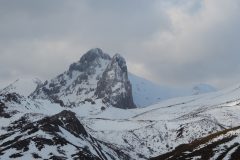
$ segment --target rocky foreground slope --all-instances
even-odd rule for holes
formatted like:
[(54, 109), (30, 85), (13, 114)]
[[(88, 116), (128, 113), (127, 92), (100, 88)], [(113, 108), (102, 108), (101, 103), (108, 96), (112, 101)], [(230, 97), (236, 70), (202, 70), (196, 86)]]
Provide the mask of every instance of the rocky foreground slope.
[[(84, 159), (88, 160), (109, 159), (131, 159), (124, 151), (113, 145), (97, 140), (89, 134), (73, 112), (66, 110), (64, 110), (57, 114), (50, 116), (44, 116), (38, 120), (32, 122), (29, 118), (38, 117), (37, 113), (21, 113), (23, 114), (19, 119), (13, 120), (20, 110), (11, 110), (10, 104), (23, 104), (25, 100), (20, 96), (16, 94), (9, 94), (7, 95), (0, 95), (1, 100), (0, 105), (1, 109), (0, 116), (8, 119), (12, 118), (12, 121), (7, 126), (2, 128), (6, 133), (0, 135), (0, 155), (1, 159), (17, 158), (24, 159)], [(27, 110), (28, 106), (20, 106)]]

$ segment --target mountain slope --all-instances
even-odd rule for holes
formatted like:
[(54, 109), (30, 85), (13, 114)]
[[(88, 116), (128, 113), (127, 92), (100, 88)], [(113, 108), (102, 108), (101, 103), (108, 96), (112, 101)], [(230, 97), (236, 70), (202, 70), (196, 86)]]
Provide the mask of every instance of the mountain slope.
[(144, 107), (149, 106), (163, 100), (173, 97), (172, 92), (171, 94), (171, 89), (167, 87), (163, 87), (155, 84), (150, 81), (147, 80), (135, 75), (131, 73), (129, 73), (129, 79), (132, 85), (133, 98), (135, 103), (138, 107)]
[(135, 104), (139, 107), (144, 107), (152, 105), (164, 100), (172, 98), (188, 96), (195, 95), (203, 94), (217, 91), (217, 89), (207, 84), (199, 84), (192, 87), (178, 88), (174, 88), (166, 86), (162, 86), (155, 84), (152, 82), (141, 77), (135, 75), (131, 73), (129, 73), (129, 79), (132, 85), (132, 89), (133, 97)]
[(192, 95), (197, 95), (205, 93), (215, 92), (216, 91), (216, 87), (215, 89), (214, 87), (207, 84), (199, 84), (195, 86), (194, 86), (192, 90)]
[(14, 126), (10, 128), (8, 133), (0, 136), (1, 141), (0, 146), (0, 152), (1, 158), (5, 159), (12, 158), (24, 159), (32, 157), (32, 158), (51, 159), (93, 159), (91, 160), (100, 159), (131, 159), (129, 157), (113, 145), (104, 143), (97, 140), (88, 134), (82, 125), (78, 120), (73, 112), (65, 110), (57, 114), (50, 117), (46, 117), (38, 121), (30, 123), (23, 123), (19, 124), (19, 121), (15, 122)]
[(17, 79), (17, 80), (10, 84), (6, 87), (0, 90), (0, 94), (9, 93), (13, 93), (13, 92), (17, 93), (26, 97), (30, 95), (37, 87), (38, 86), (42, 84), (41, 80), (40, 80), (37, 78), (20, 78), (22, 79)]
[[(132, 159), (124, 151), (111, 144), (100, 141), (91, 136), (85, 129), (76, 116), (76, 114), (70, 111), (64, 110), (57, 114), (49, 116), (45, 115), (42, 106), (35, 106), (36, 110), (30, 108), (30, 113), (23, 112), (23, 109), (29, 109), (24, 103), (26, 99), (14, 93), (6, 95), (0, 95), (0, 116), (1, 122), (9, 123), (4, 127), (1, 124), (0, 145), (0, 155), (1, 159), (8, 159), (12, 158), (23, 159), (33, 159), (37, 158), (44, 159), (97, 159), (103, 160), (112, 159)], [(31, 107), (32, 107), (38, 102), (32, 102)], [(30, 103), (31, 102), (27, 102), (26, 105)], [(58, 108), (52, 108), (56, 110)], [(10, 121), (6, 120), (10, 119)]]
[(228, 129), (208, 136), (194, 141), (188, 144), (183, 144), (177, 147), (172, 151), (170, 152), (154, 158), (151, 158), (151, 160), (175, 160), (196, 159), (219, 159), (235, 160), (239, 159), (240, 155), (240, 127), (235, 127), (237, 128)]
[[(179, 145), (184, 143), (188, 143), (196, 139), (225, 129), (234, 127), (239, 125), (240, 119), (240, 109), (239, 105), (240, 101), (239, 94), (240, 96), (240, 90), (238, 86), (213, 93), (195, 96), (178, 98), (166, 100), (152, 106), (145, 108), (125, 111), (108, 108), (102, 112), (93, 112), (96, 108), (88, 109), (87, 115), (86, 113), (87, 107), (81, 107), (73, 111), (83, 117), (83, 122), (88, 126), (88, 130), (94, 137), (117, 145), (129, 150), (132, 157), (151, 157), (168, 152), (172, 150)], [(82, 115), (78, 110), (85, 111)]]

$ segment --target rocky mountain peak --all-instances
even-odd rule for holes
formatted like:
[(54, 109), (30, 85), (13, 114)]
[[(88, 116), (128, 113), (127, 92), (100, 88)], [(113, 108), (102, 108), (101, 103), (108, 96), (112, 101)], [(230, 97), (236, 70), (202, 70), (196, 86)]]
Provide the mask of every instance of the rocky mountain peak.
[(131, 108), (135, 108), (135, 105), (133, 101), (132, 94), (132, 88), (129, 80), (128, 79), (128, 74), (126, 62), (124, 58), (118, 54), (116, 54), (112, 59), (106, 69), (103, 73), (102, 78), (98, 81), (97, 88), (95, 94), (98, 98), (103, 98), (103, 102), (111, 105), (118, 108), (128, 109)]
[(80, 61), (85, 61), (85, 60), (89, 61), (93, 60), (97, 58), (110, 59), (112, 58), (107, 54), (102, 51), (102, 49), (98, 48), (94, 48), (92, 49), (91, 49), (84, 54), (81, 58)]
[(128, 79), (128, 74), (126, 62), (122, 56), (118, 54), (114, 55), (112, 59), (108, 54), (104, 53), (100, 48), (96, 48), (90, 50), (83, 55), (78, 62), (74, 63), (70, 65), (69, 70), (46, 82), (41, 86), (37, 88), (31, 96), (34, 98), (47, 99), (51, 100), (53, 102), (58, 103), (62, 106), (72, 107), (77, 106), (83, 103), (87, 100), (94, 104), (95, 98), (102, 99), (103, 104), (108, 104), (115, 107), (127, 109), (128, 108), (134, 108), (135, 106), (133, 102), (132, 89), (130, 82)]
[(75, 71), (86, 72), (84, 71), (91, 69), (89, 68), (94, 68), (98, 66), (101, 67), (100, 59), (101, 60), (111, 60), (111, 58), (108, 54), (104, 53), (103, 52), (102, 50), (98, 48), (95, 48), (88, 51), (83, 55), (79, 61), (70, 65), (69, 70), (71, 72), (75, 70)]

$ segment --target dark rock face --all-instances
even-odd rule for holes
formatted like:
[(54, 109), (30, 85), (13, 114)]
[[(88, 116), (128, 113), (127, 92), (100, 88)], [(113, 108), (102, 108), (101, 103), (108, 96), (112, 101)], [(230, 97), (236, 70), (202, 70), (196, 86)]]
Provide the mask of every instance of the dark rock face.
[(97, 85), (97, 88), (95, 94), (98, 98), (103, 98), (103, 103), (108, 103), (114, 106), (114, 107), (126, 109), (135, 108), (135, 105), (133, 101), (132, 94), (132, 90), (130, 82), (128, 79), (128, 74), (125, 59), (118, 54), (116, 54), (112, 59), (111, 63), (108, 65)]
[(5, 112), (6, 107), (7, 108), (4, 103), (0, 101), (0, 117), (9, 118), (10, 118), (10, 115), (9, 114)]
[[(73, 134), (78, 135), (88, 136), (87, 135), (87, 133), (85, 129), (78, 119), (76, 118), (75, 113), (70, 111), (65, 110), (51, 117), (47, 117), (41, 120), (40, 122), (42, 127), (41, 128), (46, 131), (59, 130), (53, 127), (60, 126), (61, 126), (65, 128)], [(48, 124), (54, 124), (54, 126), (50, 125)]]
[(11, 118), (11, 115), (15, 113), (13, 112), (6, 111), (8, 108), (6, 104), (7, 103), (12, 103), (21, 104), (21, 100), (19, 99), (23, 98), (19, 95), (15, 93), (9, 93), (5, 94), (0, 94), (0, 117), (9, 118)]
[(5, 97), (2, 99), (6, 102), (14, 102), (20, 104), (21, 103), (20, 98), (21, 100), (21, 96), (19, 94), (15, 93), (9, 93), (1, 95), (0, 96)]

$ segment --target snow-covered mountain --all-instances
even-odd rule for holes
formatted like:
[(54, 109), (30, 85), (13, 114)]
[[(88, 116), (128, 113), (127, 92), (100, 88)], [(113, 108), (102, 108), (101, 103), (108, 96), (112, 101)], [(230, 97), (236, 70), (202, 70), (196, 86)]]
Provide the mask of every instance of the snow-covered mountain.
[[(10, 90), (0, 94), (0, 159), (7, 159), (13, 158), (22, 159), (31, 159), (35, 158), (44, 159), (99, 159), (103, 160), (112, 159), (121, 159), (119, 160), (131, 159), (140, 160), (172, 153), (183, 144), (190, 144), (200, 138), (211, 135), (223, 132), (219, 139), (225, 136), (226, 129), (230, 129), (239, 126), (240, 120), (240, 84), (224, 90), (203, 94), (168, 99), (160, 102), (154, 101), (160, 97), (152, 93), (150, 87), (154, 88), (154, 84), (131, 74), (128, 75), (125, 60), (119, 55), (112, 56), (112, 58), (98, 49), (93, 49), (88, 52), (77, 62), (71, 65), (67, 71), (60, 75), (38, 86), (31, 95), (27, 97)], [(155, 104), (144, 108), (134, 108), (132, 98), (138, 106), (141, 97), (146, 98), (148, 94), (153, 95), (153, 101), (142, 101), (146, 104), (151, 103)], [(197, 149), (184, 152), (178, 152), (179, 154), (191, 156), (191, 152), (196, 153)], [(215, 139), (208, 143), (205, 141), (201, 142), (200, 148), (219, 140)], [(232, 142), (237, 142), (237, 138), (226, 145), (230, 152)], [(146, 92), (141, 95), (136, 89), (143, 92), (145, 87)], [(216, 157), (219, 152), (212, 152)], [(133, 82), (132, 86), (133, 90), (131, 92), (131, 83)], [(205, 155), (203, 155), (194, 154), (201, 157)], [(130, 103), (129, 107), (126, 103)]]
[(132, 85), (133, 99), (135, 103), (138, 107), (145, 107), (156, 103), (162, 100), (170, 98), (172, 96), (170, 93), (170, 89), (166, 87), (160, 87), (159, 85), (152, 83), (152, 82), (145, 79), (137, 76), (131, 73), (129, 73), (129, 79)]
[(74, 107), (84, 103), (87, 101), (94, 103), (96, 99), (102, 99), (104, 104), (109, 105), (120, 108), (136, 108), (132, 98), (132, 90), (131, 85), (128, 79), (128, 73), (126, 63), (124, 58), (117, 54), (111, 58), (108, 54), (104, 53), (101, 49), (97, 48), (96, 49), (92, 49), (82, 56), (78, 62), (71, 64), (68, 70), (54, 78), (46, 82), (41, 86), (36, 89), (31, 96), (35, 99), (48, 99), (53, 102), (57, 102), (63, 106)]
[(197, 85), (191, 88), (173, 88), (165, 86), (161, 86), (143, 78), (127, 72), (127, 67), (125, 59), (118, 54), (112, 57), (105, 53), (100, 48), (94, 48), (85, 53), (78, 62), (71, 64), (68, 70), (52, 79), (42, 82), (36, 78), (20, 78), (0, 91), (0, 93), (17, 93), (21, 95), (28, 96), (31, 94), (32, 98), (49, 99), (60, 104), (71, 107), (90, 101), (93, 103), (95, 99), (101, 98), (105, 103), (109, 103), (117, 107), (134, 108), (135, 106), (140, 107), (144, 107), (149, 106), (166, 99), (177, 97), (181, 97), (190, 95), (201, 94), (216, 91), (216, 89), (210, 85), (204, 84)]
[(12, 83), (10, 84), (6, 87), (2, 89), (0, 89), (0, 94), (2, 94), (13, 93), (13, 92), (17, 93), (26, 97), (30, 95), (37, 87), (38, 86), (42, 84), (41, 80), (40, 80), (37, 78), (22, 78), (18, 79)]
[(135, 103), (138, 107), (144, 107), (152, 105), (164, 100), (177, 97), (182, 97), (186, 96), (203, 94), (217, 91), (217, 89), (207, 84), (199, 84), (195, 86), (191, 87), (174, 88), (172, 87), (165, 86), (161, 86), (143, 78), (135, 75), (131, 73), (129, 73), (129, 79), (132, 85), (133, 98)]

